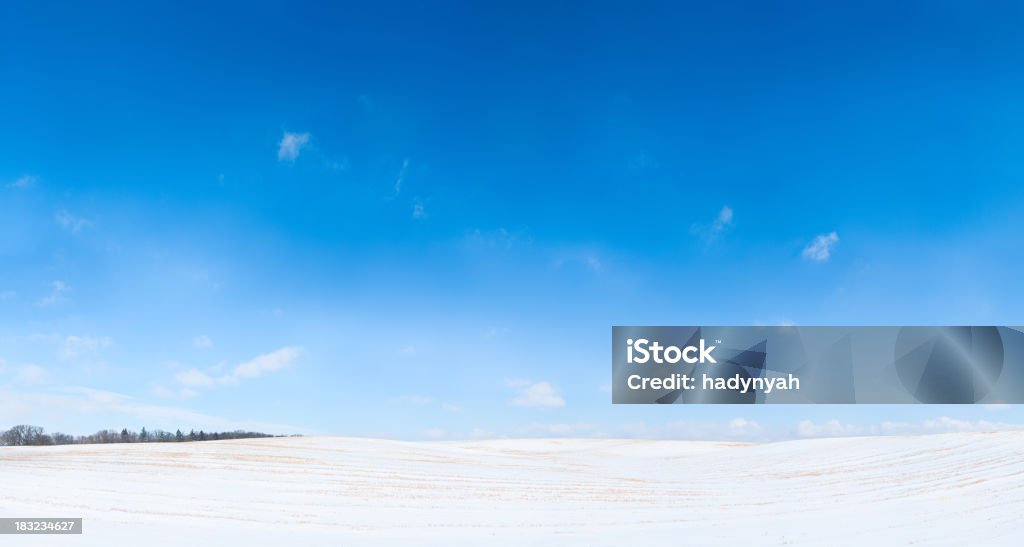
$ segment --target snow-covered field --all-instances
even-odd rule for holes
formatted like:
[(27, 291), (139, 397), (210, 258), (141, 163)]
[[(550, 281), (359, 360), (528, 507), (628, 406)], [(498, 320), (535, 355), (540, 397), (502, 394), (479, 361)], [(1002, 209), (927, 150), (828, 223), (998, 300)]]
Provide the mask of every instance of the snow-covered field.
[(0, 516), (85, 517), (82, 536), (3, 536), (3, 545), (463, 545), (467, 544), (594, 545), (840, 545), (1024, 545), (1024, 431), (921, 436), (820, 439), (764, 444), (615, 440), (517, 440), (419, 443), (351, 438), (290, 438), (189, 443), (0, 448)]

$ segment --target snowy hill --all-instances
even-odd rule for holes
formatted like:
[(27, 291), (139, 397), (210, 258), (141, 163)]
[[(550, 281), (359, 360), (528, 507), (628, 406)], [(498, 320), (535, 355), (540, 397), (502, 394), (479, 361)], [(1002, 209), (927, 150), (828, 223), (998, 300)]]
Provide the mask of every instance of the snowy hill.
[(283, 438), (216, 442), (0, 448), (0, 516), (85, 517), (82, 536), (5, 536), (9, 545), (180, 545), (185, 543), (235, 545), (397, 545), (401, 544), (616, 545), (638, 544), (687, 545), (725, 544), (903, 545), (1017, 544), (1024, 535), (1024, 431), (921, 436), (820, 439), (762, 444), (625, 440), (513, 440), (420, 443), (352, 438)]

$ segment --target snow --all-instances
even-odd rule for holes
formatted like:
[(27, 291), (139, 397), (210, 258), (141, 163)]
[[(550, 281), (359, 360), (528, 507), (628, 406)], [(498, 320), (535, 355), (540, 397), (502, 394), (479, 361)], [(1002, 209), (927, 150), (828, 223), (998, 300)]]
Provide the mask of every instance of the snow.
[(760, 444), (713, 442), (579, 439), (412, 442), (333, 437), (279, 438), (212, 442), (0, 448), (0, 516), (41, 517), (85, 517), (82, 536), (4, 536), (4, 545), (449, 545), (453, 544), (554, 545), (905, 545), (1019, 545), (1024, 539), (1024, 431), (913, 436), (816, 439)]

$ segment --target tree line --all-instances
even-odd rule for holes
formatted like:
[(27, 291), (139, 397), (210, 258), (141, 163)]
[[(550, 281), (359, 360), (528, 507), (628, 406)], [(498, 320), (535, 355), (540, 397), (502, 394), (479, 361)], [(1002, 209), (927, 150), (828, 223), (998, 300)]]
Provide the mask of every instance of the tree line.
[(143, 442), (185, 442), (275, 437), (273, 435), (257, 432), (239, 430), (227, 432), (210, 432), (190, 430), (187, 434), (179, 429), (173, 433), (159, 429), (148, 431), (144, 426), (138, 433), (124, 428), (120, 432), (111, 429), (98, 431), (94, 434), (75, 436), (58, 432), (47, 434), (42, 427), (27, 425), (17, 425), (0, 434), (0, 446), (34, 446), (80, 444), (136, 443)]

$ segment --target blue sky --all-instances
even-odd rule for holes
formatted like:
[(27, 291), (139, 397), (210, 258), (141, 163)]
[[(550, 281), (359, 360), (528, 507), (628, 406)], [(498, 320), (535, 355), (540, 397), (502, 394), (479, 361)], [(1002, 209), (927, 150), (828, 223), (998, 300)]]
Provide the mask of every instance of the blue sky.
[(1020, 4), (959, 2), (601, 3), (551, 6), (543, 3), (380, 2), (326, 6), (296, 2), (134, 5), (33, 2), (0, 10), (0, 427), (26, 422), (80, 434), (108, 427), (185, 427), (427, 438), (551, 435), (750, 438), (998, 427), (1024, 421), (1018, 407), (868, 406), (611, 406), (608, 338), (612, 324), (1021, 324), (1024, 215), (1024, 70)]

